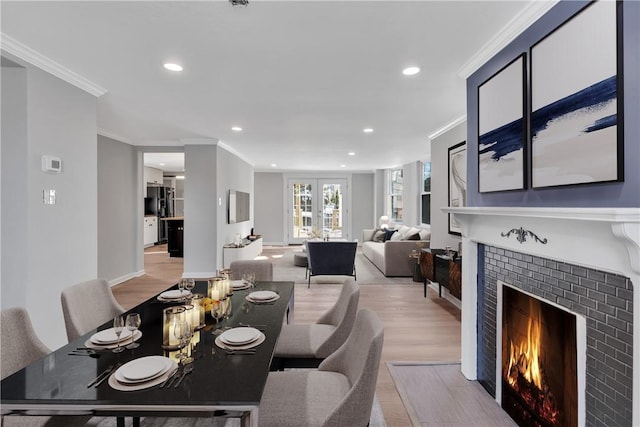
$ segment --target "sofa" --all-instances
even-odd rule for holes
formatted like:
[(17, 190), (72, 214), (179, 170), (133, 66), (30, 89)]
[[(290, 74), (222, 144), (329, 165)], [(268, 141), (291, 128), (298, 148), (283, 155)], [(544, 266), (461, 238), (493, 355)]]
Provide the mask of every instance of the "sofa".
[(409, 256), (413, 250), (419, 251), (422, 248), (428, 248), (430, 243), (430, 225), (414, 227), (402, 226), (393, 230), (387, 229), (363, 229), (362, 251), (363, 255), (370, 261), (386, 276), (395, 276), (402, 277), (413, 276), (414, 270), (417, 260)]

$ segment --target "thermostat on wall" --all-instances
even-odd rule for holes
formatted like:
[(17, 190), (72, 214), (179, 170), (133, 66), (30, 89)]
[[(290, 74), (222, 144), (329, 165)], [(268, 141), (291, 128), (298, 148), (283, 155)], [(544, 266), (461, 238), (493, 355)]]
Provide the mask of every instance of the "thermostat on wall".
[(61, 159), (58, 157), (46, 155), (42, 155), (42, 170), (46, 172), (61, 173)]

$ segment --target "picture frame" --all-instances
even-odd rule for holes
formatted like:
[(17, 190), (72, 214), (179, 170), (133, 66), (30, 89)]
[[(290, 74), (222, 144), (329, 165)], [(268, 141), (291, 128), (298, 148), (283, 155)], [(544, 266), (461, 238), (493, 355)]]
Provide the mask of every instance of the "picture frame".
[[(467, 181), (466, 177), (467, 163), (467, 159), (466, 140), (453, 146), (448, 149), (448, 207), (462, 207), (466, 206)], [(461, 236), (461, 227), (455, 219), (452, 213), (448, 213), (448, 233), (451, 234)]]
[(539, 188), (624, 181), (623, 158), (623, 135), (622, 44), (622, 2), (598, 1), (589, 4), (530, 48), (530, 85), (531, 91), (530, 106), (531, 182), (532, 188)]
[(482, 193), (513, 190), (521, 190), (526, 188), (526, 125), (525, 121), (526, 97), (526, 53), (522, 53), (490, 77), (478, 87), (478, 191)]

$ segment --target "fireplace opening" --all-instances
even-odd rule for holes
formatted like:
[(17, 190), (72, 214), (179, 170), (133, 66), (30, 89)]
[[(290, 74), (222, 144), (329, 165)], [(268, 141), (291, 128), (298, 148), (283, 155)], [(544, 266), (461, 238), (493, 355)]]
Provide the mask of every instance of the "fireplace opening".
[(502, 364), (501, 368), (502, 398), (501, 403), (503, 408), (520, 427), (578, 426), (577, 357), (576, 334), (576, 317), (572, 314), (508, 286), (503, 286), (502, 327)]

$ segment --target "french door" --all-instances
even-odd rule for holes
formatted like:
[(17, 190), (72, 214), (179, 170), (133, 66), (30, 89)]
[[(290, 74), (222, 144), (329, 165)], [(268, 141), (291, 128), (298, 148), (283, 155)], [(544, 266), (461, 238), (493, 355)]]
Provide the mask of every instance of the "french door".
[(348, 229), (346, 204), (347, 198), (347, 179), (308, 179), (290, 178), (288, 182), (288, 244), (302, 243), (309, 238), (324, 238), (337, 239), (346, 238)]

